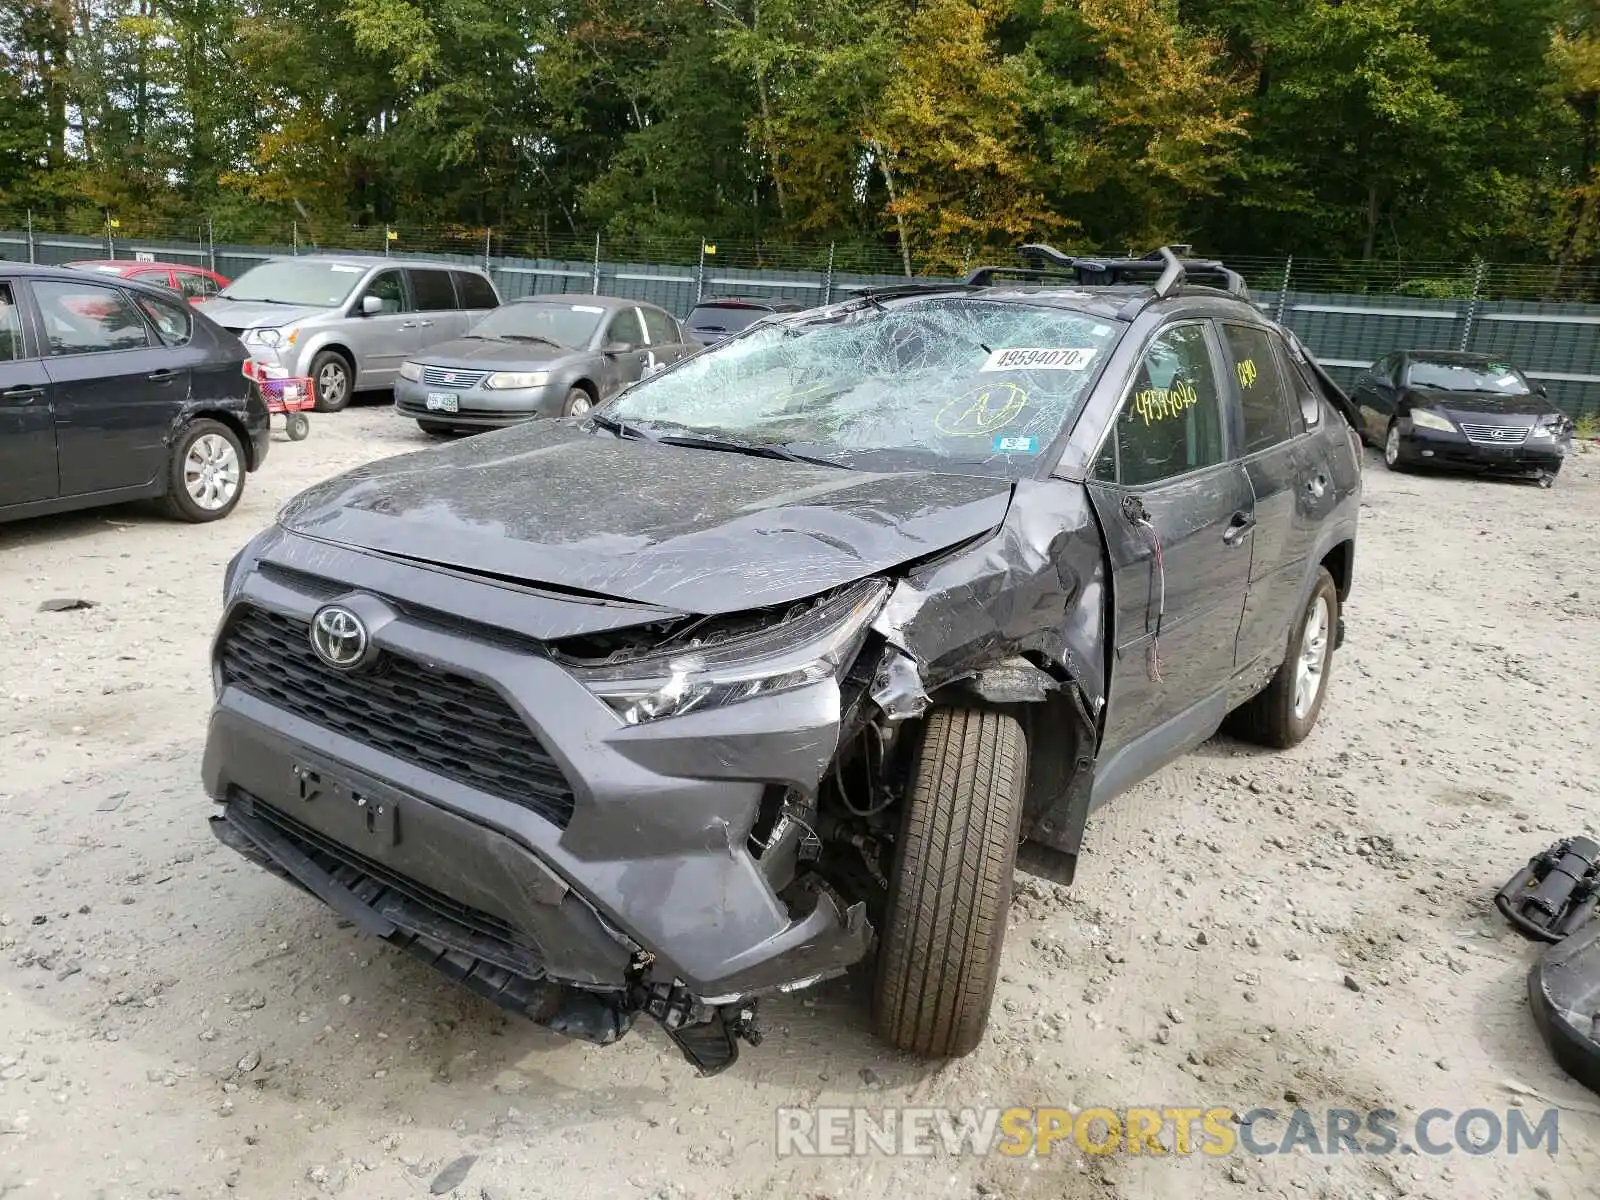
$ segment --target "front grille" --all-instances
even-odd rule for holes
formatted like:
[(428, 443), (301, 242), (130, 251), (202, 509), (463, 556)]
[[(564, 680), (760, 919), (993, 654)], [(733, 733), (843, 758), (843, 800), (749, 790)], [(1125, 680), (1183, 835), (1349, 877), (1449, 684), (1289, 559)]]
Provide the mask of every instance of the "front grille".
[[(547, 969), (544, 955), (535, 941), (498, 917), (456, 901), (416, 881), (400, 875), (257, 800), (251, 805), (251, 816), (294, 847), (332, 880), (393, 924), (397, 930), (388, 940), (496, 1003), (522, 1012), (541, 1001)], [(253, 849), (250, 856), (293, 882), (300, 883), (279, 864)]]
[(223, 682), (310, 722), (458, 782), (515, 803), (565, 829), (573, 814), (574, 794), (563, 773), (520, 716), (499, 693), (479, 681), (385, 652), (373, 666), (344, 673), (324, 665), (311, 648), (307, 622), (246, 606), (233, 617), (222, 641), (221, 660)]
[(432, 366), (424, 366), (422, 370), (422, 382), (427, 385), (462, 390), (476, 387), (486, 378), (489, 372), (470, 370), (463, 370)]
[(1531, 431), (1531, 427), (1518, 427), (1461, 422), (1460, 427), (1467, 438), (1474, 443), (1510, 446), (1520, 445), (1527, 439)]

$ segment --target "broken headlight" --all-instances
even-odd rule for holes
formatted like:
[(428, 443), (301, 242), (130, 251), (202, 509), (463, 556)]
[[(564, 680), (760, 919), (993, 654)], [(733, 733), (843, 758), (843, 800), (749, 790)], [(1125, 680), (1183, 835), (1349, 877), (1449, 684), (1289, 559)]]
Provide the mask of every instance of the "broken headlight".
[(577, 670), (573, 674), (631, 725), (790, 690), (838, 677), (850, 666), (889, 590), (882, 580), (868, 580), (849, 586), (797, 615), (753, 631), (651, 653), (618, 665)]

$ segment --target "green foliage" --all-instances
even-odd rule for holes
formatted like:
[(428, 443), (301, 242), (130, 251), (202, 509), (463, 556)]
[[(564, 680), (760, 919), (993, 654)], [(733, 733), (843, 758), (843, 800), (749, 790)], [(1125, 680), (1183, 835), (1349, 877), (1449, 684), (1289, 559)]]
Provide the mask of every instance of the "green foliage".
[[(1461, 262), (1474, 255), (1549, 264), (1553, 291), (1600, 255), (1600, 0), (881, 0), (98, 0), (9, 0), (0, 7), (0, 210), (33, 209), (59, 226), (95, 231), (113, 214), (129, 229), (211, 221), (220, 239), (283, 238), (291, 220), (305, 241), (326, 240), (353, 224), (450, 230), (468, 244), (488, 227), (512, 231), (531, 248), (589, 237), (696, 240), (704, 232), (753, 244), (797, 238), (902, 252), (905, 269), (953, 270), (1030, 237), (1101, 250), (1183, 239), (1217, 254)], [(1454, 277), (1401, 283), (1409, 295), (1456, 296)]]

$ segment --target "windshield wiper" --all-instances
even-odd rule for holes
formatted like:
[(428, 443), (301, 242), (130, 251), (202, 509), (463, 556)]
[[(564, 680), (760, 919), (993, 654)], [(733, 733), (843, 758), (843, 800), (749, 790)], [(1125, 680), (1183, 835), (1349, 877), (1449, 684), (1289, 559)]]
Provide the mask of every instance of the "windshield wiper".
[(562, 344), (552, 339), (539, 335), (511, 333), (504, 333), (496, 336), (505, 340), (521, 342), (539, 342), (560, 348)]
[(612, 432), (619, 437), (628, 437), (651, 442), (657, 442), (661, 440), (658, 435), (649, 432), (639, 426), (631, 424), (615, 417), (591, 411), (588, 416), (593, 424)]
[(691, 448), (740, 453), (755, 456), (843, 469), (848, 469), (844, 464), (828, 458), (798, 453), (781, 444), (722, 439), (691, 435), (663, 435), (654, 439), (663, 444)]
[(233, 301), (248, 303), (264, 303), (278, 305), (300, 307), (324, 307), (320, 305), (304, 304), (298, 302), (260, 297), (245, 297), (226, 295), (219, 292), (219, 297)]

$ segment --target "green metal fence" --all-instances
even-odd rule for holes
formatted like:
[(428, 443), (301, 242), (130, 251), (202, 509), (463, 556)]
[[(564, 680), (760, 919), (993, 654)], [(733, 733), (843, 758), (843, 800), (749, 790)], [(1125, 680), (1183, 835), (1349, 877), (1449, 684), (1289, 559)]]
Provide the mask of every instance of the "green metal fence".
[[(1552, 400), (1574, 417), (1600, 415), (1600, 304), (1540, 300), (1555, 290), (1600, 295), (1584, 276), (1555, 277), (1553, 267), (1426, 263), (1337, 264), (1289, 259), (1234, 262), (1254, 288), (1259, 307), (1293, 329), (1343, 383), (1395, 348), (1465, 349), (1505, 358), (1548, 387)], [(421, 242), (428, 250), (405, 249), (405, 258), (468, 263), (487, 267), (505, 297), (567, 293), (618, 295), (657, 303), (683, 318), (699, 300), (720, 296), (766, 297), (812, 306), (839, 299), (857, 287), (903, 281), (905, 269), (880, 248), (828, 245), (608, 242), (604, 239), (532, 239), (491, 231), (438, 232), (429, 238), (391, 236), (390, 230), (358, 230), (343, 238), (340, 251), (402, 256), (401, 246)], [(287, 243), (276, 245), (220, 244), (208, 237), (208, 224), (195, 225), (196, 238), (124, 236), (109, 227), (102, 237), (42, 232), (29, 222), (22, 228), (0, 230), (0, 257), (51, 264), (86, 258), (153, 258), (204, 265), (232, 277), (269, 258), (334, 249), (306, 243), (295, 226)]]

